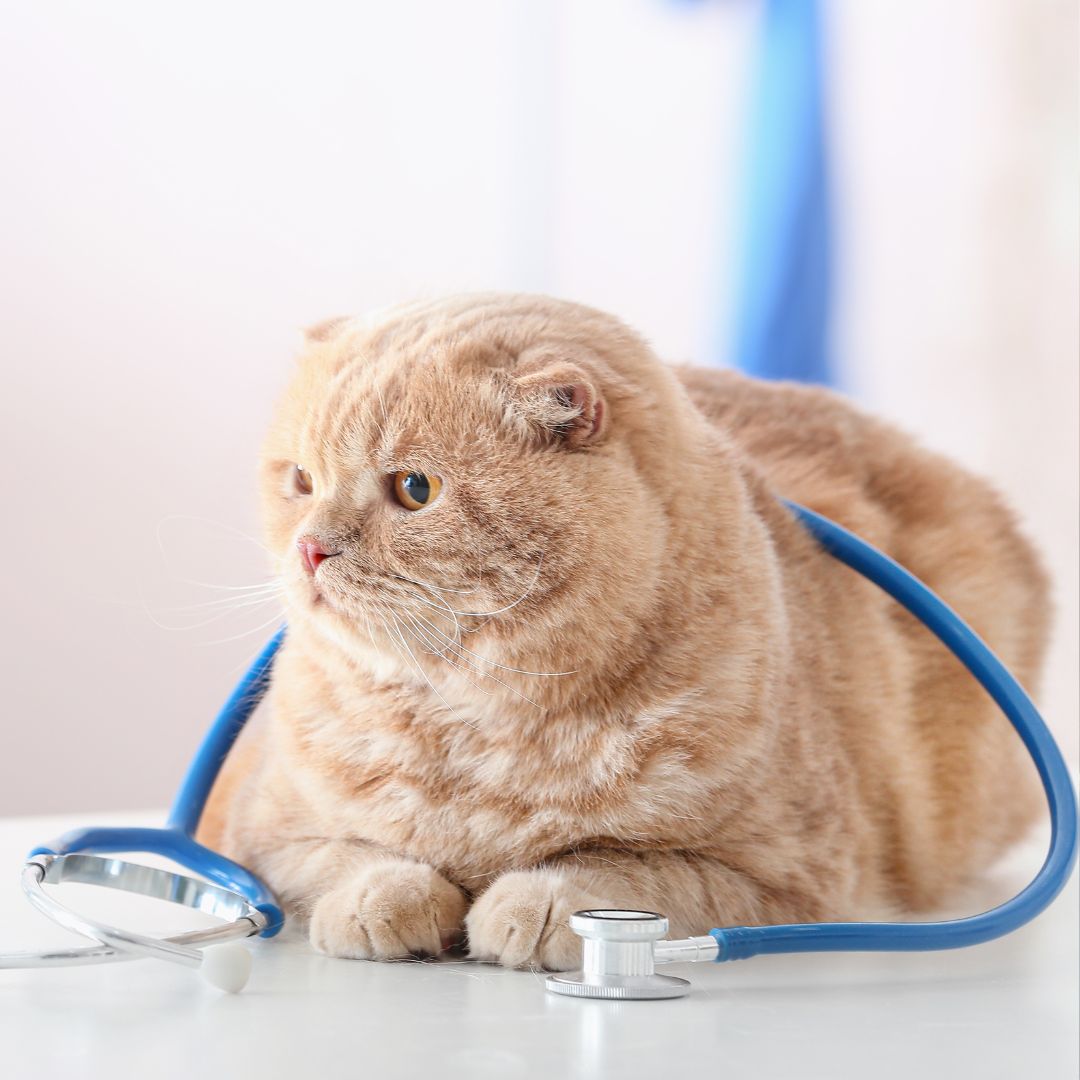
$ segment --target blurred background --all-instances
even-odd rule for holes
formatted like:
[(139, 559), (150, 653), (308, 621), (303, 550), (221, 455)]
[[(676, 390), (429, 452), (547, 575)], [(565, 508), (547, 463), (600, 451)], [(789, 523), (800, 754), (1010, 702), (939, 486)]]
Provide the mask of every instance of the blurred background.
[[(1080, 317), (1077, 3), (1058, 0), (477, 0), (282, 4), (2, 3), (0, 50), (0, 432), (5, 470), (0, 623), (0, 815), (165, 806), (217, 706), (277, 620), (272, 603), (233, 608), (234, 588), (267, 580), (254, 496), (255, 458), (272, 401), (288, 376), (302, 327), (322, 318), (455, 289), (543, 290), (610, 310), (640, 330), (668, 360), (746, 364), (748, 290), (758, 289), (761, 199), (785, 197), (755, 183), (794, 146), (775, 110), (804, 109), (814, 163), (808, 187), (787, 190), (803, 217), (829, 227), (800, 241), (829, 321), (811, 328), (821, 352), (818, 376), (999, 483), (1055, 576), (1058, 627), (1042, 699), (1049, 719), (1075, 763), (1078, 707), (1078, 428)], [(768, 326), (756, 345), (768, 359)]]

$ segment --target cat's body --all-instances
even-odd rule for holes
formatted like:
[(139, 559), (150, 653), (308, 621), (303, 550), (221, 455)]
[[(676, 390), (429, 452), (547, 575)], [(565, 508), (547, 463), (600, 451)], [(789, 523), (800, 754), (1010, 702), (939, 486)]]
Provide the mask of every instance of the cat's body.
[[(776, 498), (793, 498), (848, 526), (898, 559), (954, 605), (1028, 686), (1036, 681), (1045, 637), (1046, 586), (1035, 557), (988, 486), (827, 392), (660, 364), (637, 338), (607, 315), (541, 298), (480, 296), (400, 309), (377, 320), (320, 327), (269, 439), (264, 477), (270, 540), (288, 588), (290, 630), (275, 671), (270, 708), (244, 736), (218, 785), (201, 836), (259, 872), (310, 925), (313, 944), (334, 955), (378, 957), (437, 951), (467, 929), (472, 953), (509, 964), (570, 965), (577, 950), (564, 921), (575, 908), (602, 905), (664, 910), (678, 936), (725, 924), (853, 918), (933, 905), (1018, 835), (1033, 814), (1032, 775), (1013, 732), (959, 664), (891, 600), (821, 551)], [(443, 478), (442, 495), (413, 515), (392, 499), (382, 477), (410, 470)], [(331, 556), (304, 572), (295, 542), (315, 536)], [(295, 462), (314, 476), (313, 493), (288, 488)]]

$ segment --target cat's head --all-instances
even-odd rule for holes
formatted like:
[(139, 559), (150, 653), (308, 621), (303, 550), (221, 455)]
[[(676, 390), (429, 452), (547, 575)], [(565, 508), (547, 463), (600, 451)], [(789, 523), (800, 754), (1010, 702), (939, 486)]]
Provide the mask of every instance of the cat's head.
[(480, 295), (404, 307), (367, 318), (333, 320), (315, 327), (271, 428), (262, 461), (262, 491), (268, 538), (286, 589), (289, 619), (347, 647), (426, 665), (436, 655), (476, 682), (480, 654), (504, 665), (487, 669), (505, 679), (512, 658), (564, 667), (585, 640), (616, 642), (643, 618), (665, 576), (667, 510), (678, 497), (680, 447), (694, 418), (673, 377), (641, 340), (612, 318), (585, 308), (540, 297)]

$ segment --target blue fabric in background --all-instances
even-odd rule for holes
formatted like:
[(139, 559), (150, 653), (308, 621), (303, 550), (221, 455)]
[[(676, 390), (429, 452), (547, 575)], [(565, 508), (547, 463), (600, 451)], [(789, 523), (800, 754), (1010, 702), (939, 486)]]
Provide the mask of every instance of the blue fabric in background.
[(831, 285), (830, 225), (824, 132), (819, 0), (764, 0), (760, 50), (749, 99), (745, 169), (735, 231), (738, 238), (732, 341), (717, 351), (734, 366), (757, 377), (835, 384), (829, 344)]

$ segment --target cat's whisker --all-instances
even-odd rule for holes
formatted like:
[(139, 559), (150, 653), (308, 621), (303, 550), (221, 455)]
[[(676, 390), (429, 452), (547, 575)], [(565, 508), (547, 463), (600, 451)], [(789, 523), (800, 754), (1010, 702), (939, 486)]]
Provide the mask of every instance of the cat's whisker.
[(386, 637), (394, 648), (401, 660), (407, 667), (411, 667), (407, 657), (398, 640), (396, 640), (386, 620), (380, 613), (376, 615)]
[(415, 656), (410, 660), (405, 651), (405, 643), (401, 634), (400, 629), (392, 630), (385, 616), (389, 615), (390, 619), (396, 621), (393, 614), (388, 608), (380, 606), (376, 615), (385, 635), (405, 665), (420, 674), (431, 684), (417, 662)]
[[(414, 597), (429, 606), (443, 609), (449, 614), (453, 614), (456, 624), (458, 617), (474, 617), (487, 619), (510, 610), (525, 600), (539, 581), (544, 555), (540, 553), (532, 580), (519, 597), (502, 607), (486, 611), (462, 611), (455, 609), (442, 597), (438, 593), (444, 592), (466, 594), (477, 591), (479, 584), (467, 590), (442, 587), (403, 575), (397, 574), (390, 575), (398, 580), (412, 584), (424, 589), (433, 591), (436, 595), (430, 599), (418, 595)], [(465, 632), (475, 632), (468, 628)], [(464, 628), (456, 627), (459, 631)]]
[[(405, 639), (398, 620), (392, 611), (387, 611), (394, 623), (398, 638), (411, 657), (415, 669), (424, 679), (432, 690), (452, 715), (468, 727), (476, 729), (476, 725), (464, 719), (446, 700), (434, 685), (430, 678), (419, 663)], [(388, 634), (390, 627), (386, 627)]]
[(246, 612), (249, 608), (254, 609), (277, 599), (272, 597), (246, 605), (230, 608), (213, 613), (210, 617), (197, 622), (182, 623), (168, 628), (177, 631), (186, 631), (200, 629), (219, 623), (234, 615), (238, 615), (242, 612)]
[[(157, 628), (173, 632), (200, 629), (218, 622), (245, 609), (257, 607), (269, 602), (281, 600), (277, 593), (268, 596), (248, 599), (240, 598), (232, 599), (228, 605), (213, 611), (208, 618), (195, 622), (186, 622), (179, 625), (171, 625), (162, 621), (143, 597), (141, 604), (144, 613)], [(186, 611), (195, 614), (202, 609), (202, 605), (194, 605), (189, 607), (167, 608), (161, 610), (181, 615)], [(216, 608), (218, 603), (210, 602)]]
[(404, 593), (405, 598), (410, 601), (414, 599), (422, 600), (426, 605), (434, 611), (437, 611), (449, 620), (453, 624), (454, 632), (457, 636), (463, 631), (460, 622), (457, 616), (442, 597), (435, 596), (436, 603), (432, 603), (425, 598), (415, 593)]
[(469, 589), (460, 589), (437, 586), (431, 583), (412, 578), (402, 575), (394, 574), (392, 576), (400, 580), (431, 590), (438, 592), (445, 592), (461, 594), (467, 594), (475, 592), (479, 587), (479, 583), (475, 586)]
[(269, 555), (273, 555), (270, 549), (256, 538), (229, 524), (212, 518), (197, 515), (178, 514), (174, 513), (165, 515), (157, 523), (156, 530), (160, 547), (161, 541), (161, 530), (163, 525), (172, 521), (190, 521), (213, 525), (253, 544)]
[[(197, 587), (234, 594), (241, 600), (272, 599), (278, 597), (283, 590), (279, 582), (275, 580), (250, 584), (236, 585), (200, 581), (177, 575), (165, 547), (163, 529), (167, 522), (187, 520), (210, 524), (242, 538), (258, 547), (269, 555), (273, 554), (267, 547), (253, 537), (224, 522), (196, 515), (168, 514), (159, 520), (155, 528), (155, 538), (159, 553), (166, 568), (176, 581)], [(197, 629), (219, 620), (215, 617), (198, 624), (179, 627), (169, 627), (154, 616), (144, 599), (142, 605), (145, 613), (159, 628), (172, 630), (185, 629)], [(196, 611), (218, 606), (217, 600), (204, 603), (166, 609), (178, 613), (185, 610)], [(248, 606), (242, 603), (236, 607)], [(223, 602), (221, 606), (229, 606)]]
[[(413, 613), (402, 607), (399, 611), (412, 625), (414, 635), (421, 635), (431, 646), (427, 651), (432, 655), (443, 660), (464, 673), (466, 669), (486, 679), (491, 677), (488, 673), (480, 669), (465, 656), (454, 657), (447, 650), (458, 647), (444, 634), (440, 634), (445, 644), (440, 644), (430, 631), (438, 629), (427, 620), (420, 619)], [(467, 669), (461, 666), (459, 660), (468, 665)], [(483, 693), (490, 693), (481, 687), (477, 686)]]
[(433, 631), (446, 640), (449, 646), (469, 655), (479, 661), (506, 671), (524, 675), (540, 677), (556, 677), (577, 674), (579, 669), (556, 672), (539, 672), (522, 669), (502, 664), (465, 647), (461, 642), (452, 640), (427, 619), (417, 613), (412, 614), (430, 627)]
[(425, 632), (416, 619), (405, 607), (397, 607), (399, 613), (408, 617), (415, 630), (422, 633), (427, 644), (424, 651), (439, 658), (447, 659), (448, 645), (440, 645), (429, 633)]
[(213, 590), (219, 590), (233, 592), (242, 592), (275, 588), (283, 588), (281, 582), (276, 578), (265, 582), (253, 583), (249, 585), (234, 585), (206, 582), (188, 579), (180, 579), (185, 583)]
[(374, 388), (381, 408), (384, 425), (389, 424), (388, 413), (380, 385), (375, 381)]
[(185, 605), (179, 605), (160, 608), (161, 611), (173, 613), (200, 612), (215, 608), (232, 610), (267, 602), (284, 595), (284, 588), (280, 587), (263, 590), (257, 594), (240, 595), (221, 598)]
[(216, 526), (253, 544), (268, 555), (273, 556), (273, 552), (258, 540), (234, 526), (214, 519), (196, 515), (168, 514), (159, 520), (155, 528), (155, 538), (157, 547), (162, 560), (171, 575), (186, 583), (211, 588), (231, 588), (227, 586), (219, 586), (212, 583), (200, 582), (178, 576), (166, 550), (163, 535), (163, 528), (166, 523), (172, 521), (193, 521)]
[(450, 617), (454, 624), (454, 628), (456, 636), (460, 637), (463, 628), (457, 615), (449, 604), (443, 597), (436, 595), (434, 598), (436, 603), (418, 594), (410, 593), (409, 597), (420, 600), (423, 603), (432, 608), (446, 613)]
[[(461, 656), (462, 660), (469, 665), (469, 669), (484, 678), (490, 679), (506, 688), (523, 700), (542, 711), (543, 707), (511, 685), (489, 672), (484, 671), (469, 661), (467, 657)], [(443, 654), (439, 656), (454, 667), (465, 671)], [(471, 680), (466, 680), (482, 692), (488, 693)], [(403, 611), (404, 615), (411, 620), (413, 617), (410, 613)]]
[(361, 613), (364, 619), (365, 625), (368, 635), (373, 647), (377, 647), (374, 631), (372, 624), (367, 611), (362, 609)]
[(395, 615), (391, 612), (391, 617), (397, 631), (397, 635), (402, 644), (408, 652), (418, 673), (423, 677), (432, 691), (436, 694), (446, 707), (455, 717), (468, 726), (475, 728), (477, 726), (467, 721), (447, 702), (445, 698), (436, 688), (405, 639), (404, 633), (407, 628), (403, 627)]
[(282, 622), (284, 617), (283, 613), (279, 610), (272, 618), (263, 623), (255, 627), (227, 637), (207, 642), (199, 643), (205, 646), (210, 646), (219, 645), (242, 639), (264, 630), (271, 626)]
[(374, 385), (374, 389), (379, 402), (382, 415), (382, 422), (377, 424), (378, 430), (378, 438), (380, 443), (385, 443), (387, 440), (387, 430), (390, 424), (388, 412), (381, 388), (376, 381)]
[[(428, 653), (441, 659), (460, 672), (467, 682), (480, 692), (487, 696), (491, 696), (492, 691), (486, 690), (469, 677), (466, 671), (471, 669), (465, 669), (451, 659), (442, 652), (427, 648)], [(423, 634), (423, 632), (414, 622), (413, 635), (418, 644), (424, 644), (416, 634)], [(411, 619), (408, 613), (403, 611), (402, 614)], [(482, 677), (486, 673), (479, 672)]]
[(464, 617), (492, 617), (510, 610), (525, 600), (539, 580), (543, 559), (543, 552), (539, 557), (533, 579), (525, 590), (517, 599), (502, 607), (489, 611), (461, 611), (452, 609), (456, 615)]

